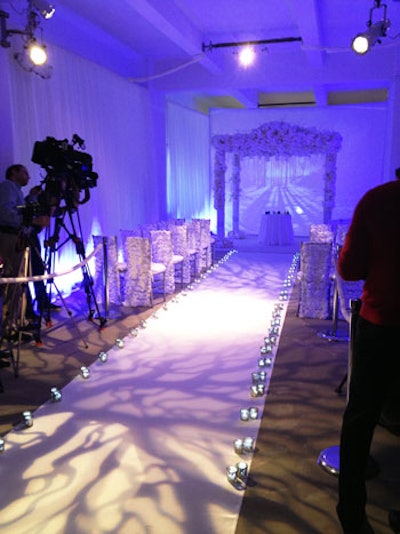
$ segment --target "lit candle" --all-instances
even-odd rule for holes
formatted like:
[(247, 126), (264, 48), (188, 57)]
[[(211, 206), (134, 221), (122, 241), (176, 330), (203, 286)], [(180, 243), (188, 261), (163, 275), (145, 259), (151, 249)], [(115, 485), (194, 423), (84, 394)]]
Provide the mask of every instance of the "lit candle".
[(259, 395), (258, 386), (257, 384), (253, 384), (250, 388), (250, 394), (252, 398), (258, 397)]
[(257, 384), (260, 380), (260, 373), (256, 372), (253, 372), (252, 375), (252, 380), (253, 384)]
[(102, 363), (106, 362), (108, 358), (108, 354), (106, 352), (102, 351), (101, 351), (98, 356), (98, 358)]
[(240, 419), (243, 421), (248, 421), (249, 419), (249, 410), (247, 409), (241, 409), (240, 412)]
[(80, 368), (82, 377), (86, 379), (89, 378), (90, 374), (90, 372), (89, 368), (83, 366)]
[(62, 397), (61, 393), (56, 387), (52, 387), (51, 390), (51, 396), (54, 402), (56, 402), (60, 401)]
[(242, 479), (246, 479), (248, 475), (248, 465), (246, 462), (242, 461), (241, 461), (236, 464), (237, 472), (237, 476)]
[(243, 440), (241, 439), (235, 439), (233, 443), (235, 453), (240, 454), (243, 452)]
[(256, 407), (250, 407), (248, 411), (249, 417), (250, 419), (254, 420), (258, 418), (258, 408)]
[(33, 420), (32, 415), (30, 411), (24, 411), (22, 414), (22, 415), (24, 419), (24, 423), (25, 427), (32, 427), (33, 425)]
[(237, 476), (238, 470), (236, 466), (227, 466), (226, 471), (227, 478), (229, 482), (233, 482), (236, 480)]
[(124, 346), (124, 341), (122, 339), (118, 338), (115, 341), (115, 345), (119, 348), (123, 348)]
[(243, 441), (243, 451), (249, 453), (253, 451), (254, 443), (254, 441), (252, 437), (245, 437)]

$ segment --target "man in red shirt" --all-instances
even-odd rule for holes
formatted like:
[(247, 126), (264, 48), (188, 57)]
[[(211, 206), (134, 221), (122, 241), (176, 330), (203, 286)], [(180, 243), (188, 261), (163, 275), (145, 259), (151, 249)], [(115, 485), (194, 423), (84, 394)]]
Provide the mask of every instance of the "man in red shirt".
[[(338, 272), (345, 281), (364, 280), (360, 313), (356, 323), (348, 403), (343, 417), (340, 446), (339, 498), (337, 511), (344, 533), (374, 533), (367, 519), (365, 510), (367, 498), (365, 476), (374, 429), (386, 404), (394, 399), (398, 402), (400, 391), (400, 279), (399, 275), (400, 253), (400, 169), (396, 169), (396, 180), (385, 183), (368, 191), (361, 199), (356, 207), (350, 227), (338, 259)], [(400, 511), (390, 510), (389, 522), (394, 532), (400, 532)]]

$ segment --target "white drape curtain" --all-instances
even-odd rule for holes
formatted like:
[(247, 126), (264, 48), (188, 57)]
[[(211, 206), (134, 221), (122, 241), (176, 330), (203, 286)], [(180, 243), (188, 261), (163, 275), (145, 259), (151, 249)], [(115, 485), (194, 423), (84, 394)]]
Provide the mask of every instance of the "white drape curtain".
[(214, 210), (211, 210), (210, 152), (209, 120), (208, 116), (172, 103), (168, 103), (167, 108), (167, 208), (169, 216), (176, 218), (203, 218), (208, 219), (214, 217)]
[[(31, 175), (30, 187), (39, 183), (46, 173), (40, 166), (30, 162), (35, 141), (43, 141), (48, 135), (58, 140), (66, 139), (70, 140), (75, 132), (86, 141), (85, 151), (93, 156), (93, 170), (99, 174), (97, 186), (91, 190), (91, 200), (79, 208), (84, 243), (92, 247), (91, 234), (116, 235), (121, 228), (134, 228), (139, 224), (157, 218), (159, 203), (166, 201), (157, 197), (157, 179), (155, 169), (156, 152), (153, 140), (150, 97), (146, 89), (132, 84), (106, 70), (63, 50), (52, 47), (53, 76), (46, 80), (23, 70), (14, 62), (10, 61), (10, 76), (12, 103), (14, 160), (9, 163), (20, 162), (27, 166)], [(68, 242), (58, 254), (58, 263), (64, 267), (78, 263), (74, 247)]]

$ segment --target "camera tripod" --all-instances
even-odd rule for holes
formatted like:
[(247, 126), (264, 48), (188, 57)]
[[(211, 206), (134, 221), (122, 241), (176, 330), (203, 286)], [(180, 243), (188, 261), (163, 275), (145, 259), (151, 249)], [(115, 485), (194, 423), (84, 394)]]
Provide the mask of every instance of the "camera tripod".
[[(86, 294), (86, 298), (89, 312), (88, 317), (89, 322), (98, 319), (100, 328), (102, 328), (108, 320), (100, 314), (99, 307), (95, 297), (93, 286), (93, 280), (88, 265), (84, 262), (85, 258), (85, 252), (82, 235), (79, 213), (78, 208), (69, 208), (66, 204), (65, 206), (56, 208), (56, 216), (51, 218), (55, 223), (47, 228), (44, 242), (45, 248), (45, 264), (49, 272), (54, 272), (54, 265), (55, 255), (67, 242), (71, 241), (75, 246), (75, 250), (82, 264), (81, 269), (83, 277), (83, 287)], [(50, 307), (46, 311), (46, 320), (50, 321)], [(60, 243), (60, 236), (62, 230), (65, 234), (65, 239)], [(54, 279), (49, 279), (51, 296), (51, 285), (54, 284)], [(66, 215), (69, 223), (69, 228), (66, 222)], [(51, 232), (51, 226), (53, 226), (53, 230)]]
[[(19, 373), (20, 348), (25, 337), (32, 338), (38, 346), (41, 344), (40, 330), (40, 323), (31, 323), (26, 319), (26, 315), (28, 298), (28, 290), (27, 281), (9, 283), (4, 289), (6, 306), (4, 308), (4, 317), (2, 317), (2, 325), (1, 338), (8, 343), (9, 347), (16, 343), (17, 349), (17, 354), (15, 358), (11, 347), (4, 353), (9, 353), (9, 357), (13, 366), (14, 374), (17, 377)], [(28, 245), (23, 251), (17, 278), (27, 279), (30, 275), (30, 249)]]

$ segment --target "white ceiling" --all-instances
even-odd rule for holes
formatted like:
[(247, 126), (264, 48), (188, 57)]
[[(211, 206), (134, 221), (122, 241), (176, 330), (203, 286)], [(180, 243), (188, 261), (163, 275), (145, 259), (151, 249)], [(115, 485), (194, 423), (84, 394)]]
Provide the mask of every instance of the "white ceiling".
[[(394, 76), (399, 73), (398, 56), (400, 44), (400, 0), (386, 0), (387, 17), (392, 22), (388, 35), (365, 56), (357, 56), (350, 48), (351, 39), (356, 33), (365, 30), (372, 6), (381, 5), (372, 11), (374, 23), (383, 17), (384, 4), (370, 0), (54, 0), (56, 11), (53, 18), (42, 23), (43, 37), (51, 54), (51, 43), (67, 48), (112, 70), (120, 75), (168, 93), (171, 97), (203, 106), (233, 106), (256, 107), (260, 105), (284, 105), (288, 104), (321, 105), (386, 98)], [(282, 43), (258, 46), (257, 63), (253, 68), (241, 69), (236, 64), (237, 47), (218, 48), (203, 52), (202, 44), (275, 39), (301, 36), (301, 42)], [(12, 0), (8, 2), (0, 1), (0, 6), (8, 11), (26, 6), (26, 0)]]

